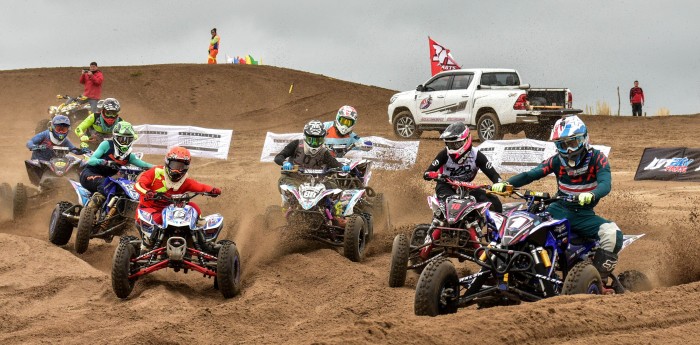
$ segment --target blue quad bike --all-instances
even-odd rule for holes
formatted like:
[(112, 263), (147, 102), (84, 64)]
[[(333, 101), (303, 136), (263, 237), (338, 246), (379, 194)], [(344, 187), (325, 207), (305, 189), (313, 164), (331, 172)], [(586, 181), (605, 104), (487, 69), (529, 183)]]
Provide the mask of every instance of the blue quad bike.
[(49, 225), (49, 239), (51, 243), (61, 246), (67, 244), (73, 234), (73, 229), (77, 228), (75, 243), (75, 249), (77, 253), (81, 254), (88, 250), (90, 239), (99, 238), (110, 244), (114, 237), (123, 234), (134, 227), (136, 210), (139, 203), (139, 195), (134, 189), (133, 185), (138, 175), (144, 170), (130, 165), (121, 167), (116, 176), (106, 178), (104, 189), (106, 193), (104, 202), (100, 203), (80, 183), (72, 180), (70, 182), (78, 196), (78, 204), (73, 204), (67, 201), (60, 201), (55, 207), (52, 213)]
[[(460, 308), (476, 304), (479, 308), (518, 304), (522, 301), (535, 301), (558, 295), (623, 293), (627, 291), (642, 291), (652, 288), (648, 278), (641, 272), (634, 270), (622, 272), (618, 277), (611, 273), (609, 279), (603, 280), (591, 260), (598, 246), (597, 240), (578, 237), (571, 230), (569, 222), (565, 219), (554, 219), (546, 210), (547, 205), (560, 200), (573, 201), (571, 196), (551, 196), (547, 193), (526, 190), (522, 192), (516, 190), (512, 193), (525, 200), (524, 208), (515, 208), (503, 214), (491, 212), (493, 223), (489, 224), (489, 236), (491, 243), (476, 250), (473, 258), (467, 258), (481, 266), (479, 272), (460, 278), (454, 266), (447, 258), (439, 258), (426, 266), (419, 279), (415, 293), (414, 314), (432, 316), (454, 313)], [(644, 235), (624, 235), (623, 249)]]

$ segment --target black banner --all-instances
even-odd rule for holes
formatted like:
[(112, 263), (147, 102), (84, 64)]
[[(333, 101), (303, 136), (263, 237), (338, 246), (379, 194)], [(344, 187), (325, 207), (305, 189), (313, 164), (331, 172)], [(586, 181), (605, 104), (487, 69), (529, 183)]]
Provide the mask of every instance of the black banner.
[(634, 178), (636, 180), (645, 180), (650, 179), (654, 180), (677, 181), (700, 181), (700, 149), (679, 147), (680, 148), (646, 148), (642, 156)]

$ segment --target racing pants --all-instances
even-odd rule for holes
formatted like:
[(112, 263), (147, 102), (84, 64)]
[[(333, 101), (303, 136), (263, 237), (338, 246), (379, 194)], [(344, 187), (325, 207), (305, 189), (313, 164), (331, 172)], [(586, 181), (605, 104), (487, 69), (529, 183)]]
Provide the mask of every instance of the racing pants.
[(599, 216), (591, 209), (574, 209), (565, 207), (559, 202), (554, 202), (547, 209), (553, 218), (558, 219), (568, 219), (572, 230), (577, 235), (586, 238), (590, 238), (598, 240), (601, 248), (610, 252), (617, 253), (621, 250), (623, 242), (623, 234), (616, 224)]
[(208, 64), (217, 64), (217, 60), (216, 58), (218, 54), (218, 49), (211, 49), (210, 51), (209, 49)]
[(80, 177), (80, 181), (81, 185), (85, 188), (92, 194), (96, 192), (100, 192), (103, 196), (107, 196), (104, 190), (104, 185), (106, 177), (96, 173), (89, 171), (89, 169), (84, 169), (81, 173)]
[[(498, 212), (502, 212), (502, 204), (500, 200), (497, 196), (487, 194), (484, 190), (480, 189), (470, 190), (469, 194), (475, 198), (477, 202), (491, 202), (492, 204), (490, 208), (489, 207), (490, 211)], [(435, 190), (436, 195), (441, 202), (444, 202), (447, 197), (458, 194), (457, 192), (450, 184), (437, 182)]]

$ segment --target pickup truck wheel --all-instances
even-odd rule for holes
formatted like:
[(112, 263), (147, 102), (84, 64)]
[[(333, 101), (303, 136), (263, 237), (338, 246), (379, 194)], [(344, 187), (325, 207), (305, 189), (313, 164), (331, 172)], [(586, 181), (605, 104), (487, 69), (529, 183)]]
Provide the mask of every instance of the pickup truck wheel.
[(402, 111), (395, 117), (394, 122), (394, 130), (395, 134), (401, 138), (406, 139), (413, 139), (417, 138), (421, 135), (422, 131), (418, 129), (413, 117), (409, 111)]
[(477, 130), (479, 138), (482, 143), (488, 140), (499, 140), (503, 138), (503, 133), (501, 130), (501, 126), (496, 114), (490, 112), (486, 112), (480, 117), (477, 122)]

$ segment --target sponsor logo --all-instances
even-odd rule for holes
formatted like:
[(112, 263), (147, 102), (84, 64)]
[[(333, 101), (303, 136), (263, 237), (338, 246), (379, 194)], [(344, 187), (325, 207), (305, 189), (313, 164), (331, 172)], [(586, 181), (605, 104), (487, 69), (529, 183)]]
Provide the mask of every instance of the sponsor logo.
[(663, 168), (663, 171), (674, 173), (686, 173), (689, 166), (694, 160), (686, 157), (676, 157), (668, 159), (660, 159), (655, 157), (654, 160), (645, 167), (644, 170), (657, 170)]
[(429, 108), (431, 106), (432, 102), (432, 96), (429, 96), (421, 101), (420, 106), (419, 104), (420, 109), (424, 110)]

